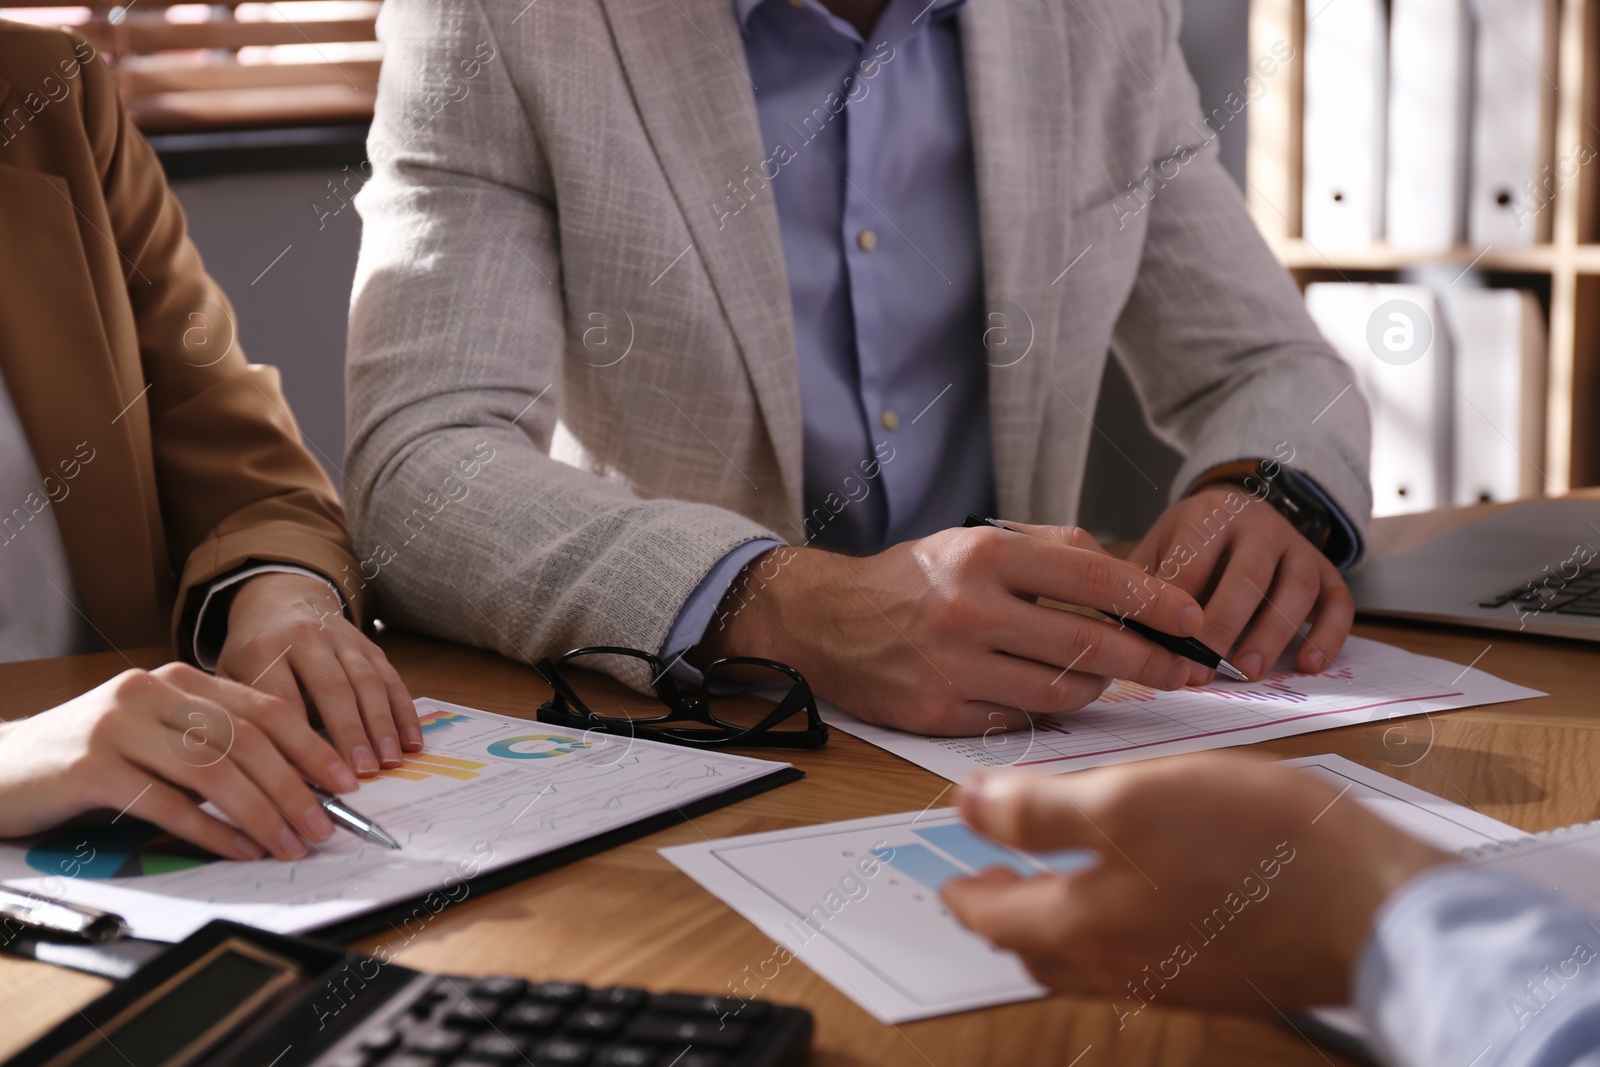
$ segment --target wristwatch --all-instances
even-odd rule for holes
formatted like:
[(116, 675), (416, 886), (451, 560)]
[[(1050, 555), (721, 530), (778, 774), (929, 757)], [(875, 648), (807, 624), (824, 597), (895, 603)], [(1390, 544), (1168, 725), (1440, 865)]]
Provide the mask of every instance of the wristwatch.
[(1238, 484), (1252, 496), (1269, 504), (1287, 519), (1291, 525), (1315, 547), (1326, 554), (1334, 531), (1334, 521), (1326, 506), (1312, 495), (1301, 481), (1276, 460), (1240, 460), (1215, 467), (1205, 473), (1189, 488), (1191, 493), (1208, 486), (1219, 484)]

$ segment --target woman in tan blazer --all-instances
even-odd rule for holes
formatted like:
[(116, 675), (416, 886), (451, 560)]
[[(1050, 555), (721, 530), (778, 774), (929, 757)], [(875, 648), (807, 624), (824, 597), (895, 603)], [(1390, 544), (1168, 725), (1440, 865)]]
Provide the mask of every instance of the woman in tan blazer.
[[(189, 664), (127, 673), (63, 706), (0, 728), (0, 835), (26, 834), (89, 808), (124, 810), (226, 855), (297, 857), (333, 830), (301, 778), (344, 792), (423, 743), (413, 707), (399, 676), (361, 631), (361, 586), (337, 495), (302, 443), (272, 368), (249, 365), (237, 343), (228, 299), (204, 270), (154, 152), (125, 116), (110, 70), (86, 41), (67, 32), (0, 22), (0, 494), (0, 660), (163, 645)], [(248, 836), (200, 811), (196, 797), (213, 800)], [(317, 714), (333, 745), (312, 733), (307, 708)]]

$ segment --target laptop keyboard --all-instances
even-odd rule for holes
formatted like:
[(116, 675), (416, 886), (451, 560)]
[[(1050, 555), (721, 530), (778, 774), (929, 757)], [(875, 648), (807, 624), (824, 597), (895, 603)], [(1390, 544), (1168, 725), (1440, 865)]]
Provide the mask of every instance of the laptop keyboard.
[[(1525, 613), (1549, 612), (1577, 616), (1600, 617), (1600, 564), (1580, 571), (1574, 578), (1565, 580), (1544, 571), (1512, 589), (1480, 602), (1479, 607), (1492, 609), (1510, 605)], [(1549, 582), (1550, 588), (1545, 587), (1544, 582)]]

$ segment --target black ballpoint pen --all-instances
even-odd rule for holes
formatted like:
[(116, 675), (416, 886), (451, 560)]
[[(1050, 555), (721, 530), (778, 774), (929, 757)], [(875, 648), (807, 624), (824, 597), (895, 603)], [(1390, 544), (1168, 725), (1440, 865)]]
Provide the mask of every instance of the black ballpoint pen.
[(355, 833), (366, 841), (382, 845), (398, 851), (402, 846), (391, 836), (372, 820), (349, 807), (338, 797), (314, 785), (307, 783), (323, 809), (336, 824)]
[[(1218, 653), (1196, 639), (1174, 636), (1155, 629), (1135, 619), (1089, 608), (1097, 614), (1124, 627), (1174, 653), (1236, 681), (1248, 681), (1247, 676)], [(1014, 532), (1021, 532), (996, 520), (968, 514), (963, 527), (989, 526)]]

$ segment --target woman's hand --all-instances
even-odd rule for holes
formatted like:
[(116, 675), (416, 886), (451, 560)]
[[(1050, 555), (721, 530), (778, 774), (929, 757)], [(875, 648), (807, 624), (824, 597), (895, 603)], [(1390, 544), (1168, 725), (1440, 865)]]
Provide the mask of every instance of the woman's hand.
[[(304, 780), (340, 794), (356, 790), (359, 782), (330, 746), (312, 730), (299, 709), (275, 697), (178, 663), (151, 671), (129, 670), (75, 699), (30, 718), (0, 724), (0, 838), (44, 831), (84, 811), (107, 809), (144, 820), (222, 856), (245, 860), (261, 859), (265, 851), (281, 859), (297, 859), (308, 853), (305, 838), (320, 842), (332, 835), (335, 828)], [(231, 825), (201, 810), (201, 801), (210, 801), (236, 825)]]
[(421, 751), (423, 744), (415, 709), (406, 687), (381, 650), (345, 618), (337, 598), (324, 582), (299, 574), (269, 573), (248, 580), (240, 586), (229, 610), (228, 633), (217, 664), (217, 676), (240, 681), (271, 694), (308, 716), (307, 704), (317, 710), (322, 726), (348, 766), (363, 777), (401, 764), (402, 751)]

